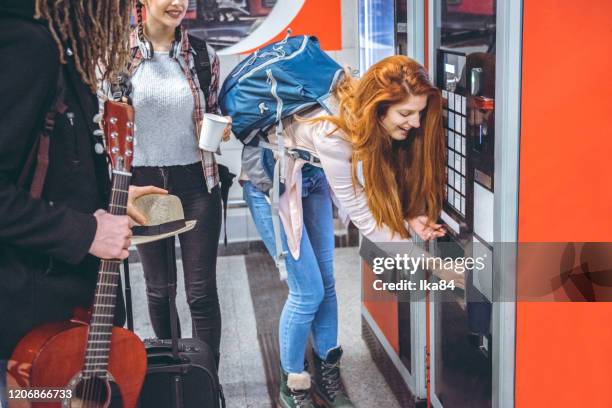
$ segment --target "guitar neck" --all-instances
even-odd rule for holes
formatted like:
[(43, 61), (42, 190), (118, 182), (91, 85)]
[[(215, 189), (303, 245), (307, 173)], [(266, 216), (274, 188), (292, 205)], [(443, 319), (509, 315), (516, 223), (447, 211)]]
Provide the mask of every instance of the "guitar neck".
[(113, 180), (110, 200), (109, 201), (109, 212), (114, 215), (125, 215), (128, 198), (128, 193), (131, 177), (131, 173), (117, 170), (113, 170)]
[[(100, 377), (105, 376), (108, 364), (109, 349), (113, 324), (117, 293), (120, 276), (120, 260), (102, 260), (100, 265), (88, 337), (83, 375), (88, 376), (94, 375)], [(131, 173), (114, 170), (112, 188), (108, 211), (114, 215), (125, 215), (126, 211)]]

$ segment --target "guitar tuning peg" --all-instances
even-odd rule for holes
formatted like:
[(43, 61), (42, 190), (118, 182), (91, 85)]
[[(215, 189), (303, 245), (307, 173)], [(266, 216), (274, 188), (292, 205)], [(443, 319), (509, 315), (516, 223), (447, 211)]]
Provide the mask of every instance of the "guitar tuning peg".
[(97, 129), (93, 131), (93, 135), (97, 137), (103, 137), (104, 135), (104, 131), (101, 129)]
[(103, 115), (101, 113), (97, 113), (93, 118), (93, 122), (97, 124), (100, 124), (102, 121)]

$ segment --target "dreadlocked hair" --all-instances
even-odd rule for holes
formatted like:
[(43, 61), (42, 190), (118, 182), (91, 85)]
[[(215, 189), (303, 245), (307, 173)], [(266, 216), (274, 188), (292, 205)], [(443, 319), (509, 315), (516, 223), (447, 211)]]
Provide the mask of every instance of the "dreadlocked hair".
[[(46, 20), (59, 51), (61, 63), (66, 64), (66, 55), (64, 47), (68, 46), (72, 50), (75, 66), (82, 80), (95, 93), (99, 80), (108, 80), (125, 68), (129, 59), (129, 47), (130, 17), (133, 4), (133, 0), (91, 0), (87, 1), (73, 0), (36, 0), (34, 18)], [(101, 77), (97, 77), (97, 73), (101, 73)]]

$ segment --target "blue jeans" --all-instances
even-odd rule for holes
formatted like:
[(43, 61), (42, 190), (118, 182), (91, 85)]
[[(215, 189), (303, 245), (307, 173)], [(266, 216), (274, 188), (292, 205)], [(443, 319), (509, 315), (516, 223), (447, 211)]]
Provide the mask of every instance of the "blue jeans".
[[(337, 346), (338, 313), (333, 268), (334, 237), (332, 203), (328, 183), (322, 170), (316, 168), (303, 172), (302, 193), (303, 216), (304, 222), (299, 259), (294, 259), (289, 252), (286, 258), (289, 292), (280, 318), (279, 327), (280, 359), (283, 370), (289, 373), (301, 373), (304, 369), (304, 356), (309, 334), (312, 332), (314, 351), (319, 357), (324, 358), (329, 350)], [(244, 185), (244, 196), (253, 217), (255, 224), (270, 255), (275, 256), (275, 240), (270, 206), (266, 200), (266, 196), (249, 182)], [(288, 252), (286, 237), (281, 228), (283, 249)]]
[(0, 408), (8, 408), (7, 397), (6, 380), (7, 372), (6, 374), (7, 368), (7, 360), (0, 359)]

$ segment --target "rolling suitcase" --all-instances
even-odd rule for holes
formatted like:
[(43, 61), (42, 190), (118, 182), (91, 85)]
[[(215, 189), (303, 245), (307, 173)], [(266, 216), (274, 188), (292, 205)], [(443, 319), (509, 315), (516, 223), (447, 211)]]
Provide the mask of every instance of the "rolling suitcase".
[[(139, 408), (225, 408), (225, 401), (221, 385), (218, 380), (216, 363), (213, 353), (206, 343), (198, 339), (178, 339), (176, 308), (170, 307), (171, 313), (172, 339), (148, 339), (144, 341), (147, 354), (147, 372), (140, 396)], [(126, 295), (126, 305), (128, 328), (133, 331), (133, 321), (131, 299), (131, 289), (129, 281), (129, 263), (125, 259), (124, 264)], [(169, 265), (169, 286), (176, 285), (176, 271), (175, 250), (173, 240), (167, 240), (167, 246)], [(175, 303), (176, 290), (170, 290), (171, 307)]]

